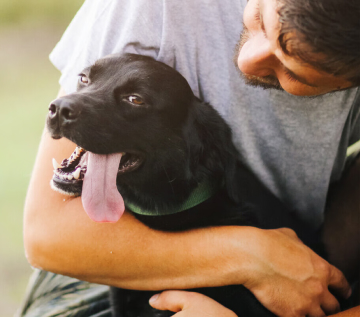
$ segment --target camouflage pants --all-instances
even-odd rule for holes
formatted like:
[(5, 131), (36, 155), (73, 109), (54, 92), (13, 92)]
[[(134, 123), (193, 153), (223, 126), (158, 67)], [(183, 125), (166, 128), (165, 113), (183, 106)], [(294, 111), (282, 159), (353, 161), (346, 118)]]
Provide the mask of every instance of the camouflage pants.
[(40, 270), (35, 270), (30, 280), (24, 301), (20, 310), (15, 317), (51, 317), (55, 316), (60, 317), (111, 317), (111, 313), (108, 298), (109, 290), (108, 286), (96, 284), (78, 280), (73, 278), (44, 271)]

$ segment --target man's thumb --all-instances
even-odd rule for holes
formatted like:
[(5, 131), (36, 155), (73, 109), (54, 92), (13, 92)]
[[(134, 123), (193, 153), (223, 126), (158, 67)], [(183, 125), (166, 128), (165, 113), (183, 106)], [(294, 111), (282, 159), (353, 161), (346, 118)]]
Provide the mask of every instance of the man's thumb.
[(153, 308), (160, 310), (168, 310), (174, 312), (178, 312), (182, 310), (184, 306), (185, 298), (188, 294), (188, 292), (180, 291), (165, 291), (161, 293), (154, 295), (150, 298), (149, 303)]

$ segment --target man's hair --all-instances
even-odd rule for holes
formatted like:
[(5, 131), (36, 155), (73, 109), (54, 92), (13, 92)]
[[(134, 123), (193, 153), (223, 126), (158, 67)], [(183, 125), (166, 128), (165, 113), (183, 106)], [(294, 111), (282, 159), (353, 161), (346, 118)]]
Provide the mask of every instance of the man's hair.
[(295, 57), (316, 68), (336, 76), (344, 77), (355, 85), (360, 85), (360, 0), (278, 0), (278, 7), (279, 19), (281, 26), (278, 40), (281, 47), (287, 55)]

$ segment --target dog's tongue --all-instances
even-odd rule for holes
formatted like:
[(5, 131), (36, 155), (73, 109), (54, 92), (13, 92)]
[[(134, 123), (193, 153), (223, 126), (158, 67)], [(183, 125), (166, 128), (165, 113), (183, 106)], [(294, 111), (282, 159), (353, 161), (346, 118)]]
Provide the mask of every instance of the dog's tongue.
[(116, 183), (116, 178), (118, 173), (120, 161), (122, 155), (118, 153), (107, 155), (100, 155), (88, 152), (87, 166), (87, 170), (84, 178), (82, 190), (82, 203), (85, 210), (88, 215), (93, 221), (100, 222), (117, 222), (125, 210), (124, 201), (117, 188)]

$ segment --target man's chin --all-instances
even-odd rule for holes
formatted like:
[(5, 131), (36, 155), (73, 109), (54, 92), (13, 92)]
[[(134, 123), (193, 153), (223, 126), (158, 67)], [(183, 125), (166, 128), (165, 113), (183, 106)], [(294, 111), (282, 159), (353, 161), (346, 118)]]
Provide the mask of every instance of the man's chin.
[(244, 74), (240, 72), (242, 77), (245, 81), (246, 84), (255, 87), (259, 87), (265, 89), (274, 89), (283, 91), (283, 89), (277, 79), (269, 76), (265, 77), (260, 77), (249, 75)]

